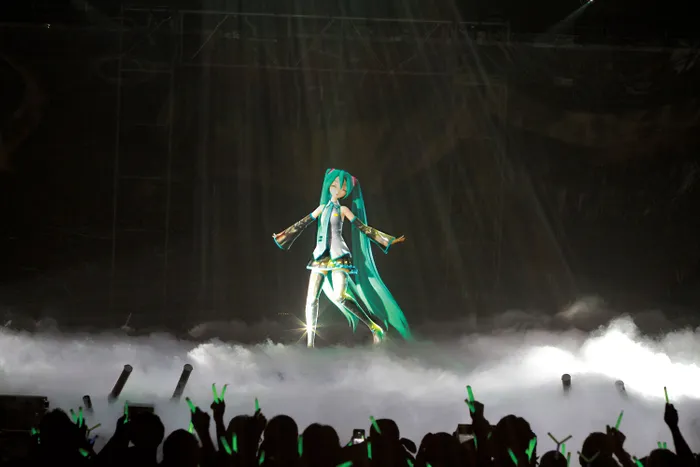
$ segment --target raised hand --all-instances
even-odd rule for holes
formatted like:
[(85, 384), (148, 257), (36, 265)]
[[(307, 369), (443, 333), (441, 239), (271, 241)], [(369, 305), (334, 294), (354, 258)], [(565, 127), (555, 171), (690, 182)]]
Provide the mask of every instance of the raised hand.
[(611, 426), (606, 426), (606, 432), (612, 451), (616, 453), (622, 451), (623, 447), (626, 437), (623, 433)]
[(191, 416), (191, 421), (195, 429), (198, 433), (203, 432), (208, 432), (211, 418), (209, 414), (203, 411), (197, 406), (195, 410)]
[(673, 405), (668, 403), (665, 405), (664, 420), (668, 427), (672, 429), (678, 427), (679, 417), (677, 411)]
[(213, 401), (210, 407), (212, 411), (215, 420), (223, 420), (224, 415), (226, 407), (225, 403), (224, 398), (228, 385), (226, 383), (223, 387), (220, 393), (217, 393), (215, 383), (212, 386), (212, 390), (214, 397)]

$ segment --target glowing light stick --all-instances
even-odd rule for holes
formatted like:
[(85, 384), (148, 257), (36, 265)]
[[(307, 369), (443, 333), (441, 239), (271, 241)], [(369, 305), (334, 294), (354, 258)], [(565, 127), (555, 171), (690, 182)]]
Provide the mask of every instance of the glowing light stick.
[(256, 414), (260, 412), (260, 407), (258, 398), (256, 396), (255, 401), (255, 412)]
[(125, 401), (124, 406), (123, 412), (124, 414), (124, 422), (122, 423), (126, 424), (128, 422), (129, 418), (128, 401)]
[(217, 392), (215, 383), (212, 384), (212, 389), (214, 401), (214, 403), (218, 403), (223, 402), (224, 398), (228, 385), (229, 384), (225, 384), (222, 389), (220, 394), (218, 393)]
[(667, 387), (664, 387), (664, 392), (666, 404), (669, 404), (669, 398), (668, 394)]
[(570, 465), (571, 456), (571, 452), (568, 452), (567, 455), (567, 467), (571, 466)]
[(527, 457), (528, 455), (528, 460), (531, 460), (532, 456), (537, 444), (537, 438), (535, 437), (530, 440), (530, 441), (529, 445), (526, 451)]
[(471, 413), (475, 413), (475, 409), (474, 402), (475, 401), (473, 391), (470, 385), (467, 385), (466, 387), (468, 395), (468, 397), (467, 404)]
[(370, 421), (373, 427), (378, 434), (381, 434), (381, 431), (379, 426), (376, 421), (376, 419), (372, 416), (370, 416)]
[(371, 442), (368, 441), (366, 444), (367, 444), (367, 455), (368, 459), (372, 460), (372, 449)]
[[(74, 411), (73, 409), (69, 409), (69, 411), (71, 418), (73, 422), (74, 423), (80, 427), (79, 420), (77, 415)], [(82, 407), (81, 409), (81, 414), (82, 412)]]
[(79, 410), (77, 415), (72, 408), (71, 410), (70, 408), (69, 412), (73, 421), (78, 427), (82, 427), (84, 425), (84, 421), (83, 408), (79, 406)]
[(352, 461), (348, 461), (338, 465), (337, 467), (352, 467), (353, 463)]
[(615, 430), (619, 431), (619, 428), (624, 414), (624, 410), (622, 410), (619, 415), (615, 426)]
[(196, 407), (191, 400), (192, 399), (186, 398), (186, 401), (188, 405), (191, 412), (192, 413), (194, 414), (196, 410)]
[[(185, 399), (187, 403), (192, 414), (196, 413), (196, 407), (192, 401), (187, 397), (186, 399)], [(188, 433), (193, 433), (194, 431), (194, 426), (192, 421), (190, 421), (188, 428)]]
[(298, 438), (298, 455), (301, 457), (303, 453), (303, 437), (301, 434)]
[(659, 449), (667, 449), (667, 443), (665, 442), (657, 442), (657, 445)]
[(635, 457), (633, 457), (633, 461), (634, 460), (637, 467), (644, 467), (643, 463), (637, 458)]
[(518, 461), (517, 457), (511, 449), (509, 447), (508, 452), (509, 454), (511, 459), (516, 466), (518, 465)]
[(227, 453), (227, 454), (231, 455), (234, 453), (238, 453), (238, 444), (237, 435), (235, 432), (232, 437), (232, 443), (230, 446), (226, 439), (224, 435), (220, 437), (220, 441), (224, 448)]
[(265, 457), (265, 451), (261, 451), (258, 462), (259, 465), (262, 465), (264, 463)]

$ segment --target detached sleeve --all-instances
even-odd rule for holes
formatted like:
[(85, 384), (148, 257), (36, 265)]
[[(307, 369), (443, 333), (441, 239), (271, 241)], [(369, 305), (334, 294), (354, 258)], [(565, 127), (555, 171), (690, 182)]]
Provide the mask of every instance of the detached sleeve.
[(356, 217), (353, 221), (353, 225), (361, 232), (381, 248), (384, 253), (387, 254), (391, 246), (396, 239), (396, 237), (394, 237), (365, 224)]
[(286, 229), (275, 237), (273, 239), (279, 248), (286, 251), (290, 249), (292, 245), (295, 241), (307, 227), (313, 223), (317, 219), (310, 214)]

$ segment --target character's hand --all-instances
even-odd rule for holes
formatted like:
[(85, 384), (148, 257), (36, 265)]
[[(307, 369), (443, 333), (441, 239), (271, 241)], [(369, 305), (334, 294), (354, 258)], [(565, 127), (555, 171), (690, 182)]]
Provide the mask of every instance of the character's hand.
[(405, 241), (405, 236), (401, 236), (395, 239), (392, 243), (392, 245), (394, 244), (401, 243)]

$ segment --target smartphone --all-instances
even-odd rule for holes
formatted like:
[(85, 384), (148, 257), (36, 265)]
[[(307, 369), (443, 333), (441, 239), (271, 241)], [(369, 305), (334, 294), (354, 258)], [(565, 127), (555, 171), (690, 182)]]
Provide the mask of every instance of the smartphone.
[(454, 435), (460, 443), (464, 443), (474, 439), (474, 434), (472, 426), (467, 424), (459, 424), (455, 430)]
[(354, 429), (353, 432), (352, 439), (352, 443), (356, 445), (356, 444), (360, 444), (364, 442), (366, 437), (366, 433), (364, 429)]
[(135, 416), (141, 413), (154, 413), (155, 409), (154, 405), (148, 404), (129, 404), (128, 408), (129, 412), (129, 416), (133, 418)]

